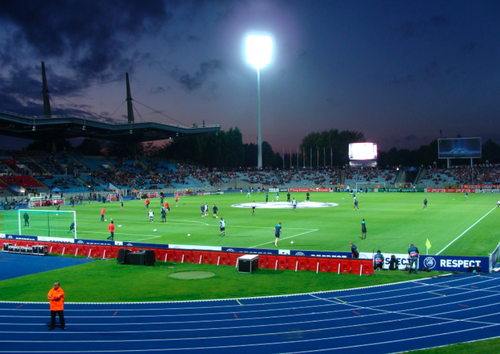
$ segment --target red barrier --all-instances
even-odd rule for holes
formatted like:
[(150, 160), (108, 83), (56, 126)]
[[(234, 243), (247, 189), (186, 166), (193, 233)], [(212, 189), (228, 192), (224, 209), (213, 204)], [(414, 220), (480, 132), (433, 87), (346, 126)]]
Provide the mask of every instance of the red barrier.
[(202, 262), (205, 264), (212, 264), (212, 252), (207, 251), (203, 251), (202, 254), (203, 257)]
[(211, 258), (211, 263), (215, 265), (219, 265), (221, 260), (221, 252), (210, 252)]
[(339, 268), (341, 261), (338, 259), (332, 259), (331, 261), (330, 268), (330, 272), (335, 273), (339, 273)]
[(278, 269), (284, 270), (288, 269), (288, 257), (286, 256), (278, 256)]
[(328, 272), (330, 271), (330, 267), (331, 261), (330, 259), (321, 259), (319, 263), (319, 271), (322, 272)]
[(259, 255), (259, 268), (267, 268), (268, 266), (268, 256), (266, 255)]
[(360, 275), (361, 261), (357, 260), (353, 260), (352, 262), (351, 260), (351, 273), (353, 274)]
[(308, 270), (309, 266), (309, 258), (303, 257), (304, 258), (300, 257), (302, 258), (297, 258), (299, 259), (299, 263), (298, 270)]
[(351, 271), (351, 261), (349, 260), (342, 260), (340, 261), (341, 269), (341, 273), (350, 273)]
[(229, 254), (225, 253), (221, 253), (220, 256), (220, 260), (219, 264), (222, 265), (230, 265), (230, 261)]
[(193, 263), (199, 263), (197, 264), (201, 263), (202, 259), (202, 252), (200, 251), (194, 251), (192, 252), (193, 258)]
[(272, 269), (277, 269), (277, 265), (278, 257), (273, 255), (268, 255), (268, 264), (267, 268)]
[(309, 270), (312, 271), (316, 272), (319, 268), (319, 265), (320, 259), (316, 258), (309, 258)]
[(365, 261), (361, 261), (363, 266), (362, 273), (362, 274), (366, 275), (370, 275), (374, 273), (374, 270), (373, 263), (371, 260), (367, 260)]

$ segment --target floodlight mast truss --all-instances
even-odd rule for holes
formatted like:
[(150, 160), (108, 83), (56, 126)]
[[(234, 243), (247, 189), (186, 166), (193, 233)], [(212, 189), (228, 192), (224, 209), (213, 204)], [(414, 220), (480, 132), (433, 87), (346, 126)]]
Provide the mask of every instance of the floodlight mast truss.
[(261, 113), (260, 90), (260, 69), (266, 66), (270, 62), (272, 50), (272, 41), (270, 37), (264, 36), (249, 36), (247, 39), (247, 44), (246, 48), (247, 60), (252, 66), (254, 66), (257, 72), (258, 119), (258, 160), (257, 167), (262, 169), (262, 144), (261, 121)]

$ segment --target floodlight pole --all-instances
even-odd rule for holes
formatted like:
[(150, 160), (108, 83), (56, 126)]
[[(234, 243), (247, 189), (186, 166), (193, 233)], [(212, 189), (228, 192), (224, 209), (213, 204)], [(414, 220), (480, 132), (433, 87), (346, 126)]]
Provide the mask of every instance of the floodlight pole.
[(258, 161), (257, 166), (260, 170), (261, 169), (263, 164), (262, 161), (262, 143), (261, 122), (261, 108), (260, 87), (260, 69), (256, 67), (257, 75), (257, 87), (258, 115), (258, 134), (257, 138), (258, 152)]

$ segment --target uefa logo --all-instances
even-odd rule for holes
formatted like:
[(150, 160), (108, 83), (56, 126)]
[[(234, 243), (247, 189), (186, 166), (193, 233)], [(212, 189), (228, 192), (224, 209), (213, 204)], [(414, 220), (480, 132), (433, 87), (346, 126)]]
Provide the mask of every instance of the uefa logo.
[(436, 260), (432, 257), (426, 257), (424, 261), (424, 267), (426, 268), (433, 269), (436, 265)]

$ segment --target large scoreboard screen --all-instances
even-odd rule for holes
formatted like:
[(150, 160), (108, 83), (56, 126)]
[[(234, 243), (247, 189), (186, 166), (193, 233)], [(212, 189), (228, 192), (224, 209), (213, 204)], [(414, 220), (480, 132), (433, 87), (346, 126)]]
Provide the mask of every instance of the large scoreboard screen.
[(365, 142), (361, 143), (350, 143), (348, 151), (349, 155), (349, 161), (369, 161), (377, 159), (377, 144), (369, 142)]
[(438, 157), (441, 159), (449, 159), (472, 158), (481, 158), (481, 138), (453, 138), (449, 139), (438, 139)]

